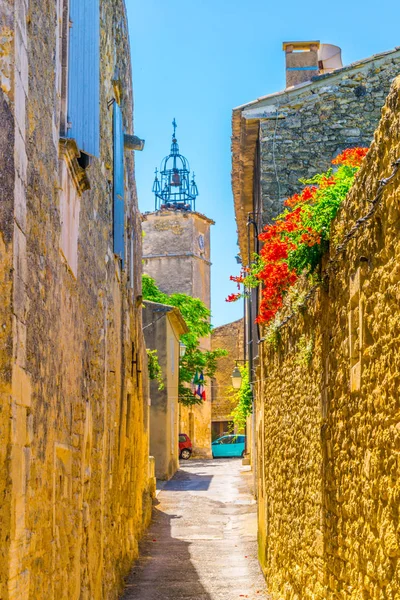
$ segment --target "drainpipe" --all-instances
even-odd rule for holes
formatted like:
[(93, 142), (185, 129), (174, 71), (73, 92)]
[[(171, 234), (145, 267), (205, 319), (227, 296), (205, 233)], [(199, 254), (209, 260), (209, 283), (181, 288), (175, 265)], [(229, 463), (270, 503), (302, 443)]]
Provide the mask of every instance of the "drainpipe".
[[(254, 385), (255, 381), (254, 364), (254, 351), (253, 328), (252, 293), (251, 287), (248, 291), (247, 302), (247, 336), (248, 358), (249, 381), (250, 383), (252, 395), (252, 414), (251, 425), (252, 437), (251, 450), (254, 490), (254, 494), (257, 495), (257, 474), (256, 445), (256, 436), (255, 425), (256, 421), (254, 395)], [(252, 225), (254, 232), (254, 238), (256, 242), (256, 250), (258, 254), (258, 229), (255, 213), (248, 213), (247, 226), (248, 259), (247, 262), (250, 268), (252, 261), (251, 241), (250, 228)]]

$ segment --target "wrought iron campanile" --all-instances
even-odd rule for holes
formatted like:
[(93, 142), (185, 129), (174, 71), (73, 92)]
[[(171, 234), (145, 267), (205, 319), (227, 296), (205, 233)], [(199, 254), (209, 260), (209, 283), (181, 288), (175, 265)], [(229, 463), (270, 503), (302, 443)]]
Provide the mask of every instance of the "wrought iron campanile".
[(156, 168), (155, 173), (155, 177), (152, 190), (155, 195), (155, 210), (163, 209), (167, 209), (189, 211), (195, 211), (195, 202), (198, 195), (198, 190), (195, 181), (195, 175), (190, 176), (190, 168), (187, 159), (179, 153), (179, 146), (176, 137), (176, 129), (177, 125), (174, 118), (171, 150), (170, 154), (163, 159), (160, 168), (160, 173)]

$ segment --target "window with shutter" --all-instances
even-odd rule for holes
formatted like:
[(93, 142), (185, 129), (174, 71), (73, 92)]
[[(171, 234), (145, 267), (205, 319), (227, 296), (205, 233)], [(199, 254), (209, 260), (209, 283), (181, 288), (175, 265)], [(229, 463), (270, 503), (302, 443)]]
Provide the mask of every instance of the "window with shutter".
[(124, 267), (124, 256), (125, 252), (124, 241), (124, 139), (122, 114), (120, 106), (114, 101), (113, 110), (113, 146), (114, 150), (113, 171), (114, 175), (113, 198), (113, 221), (114, 253), (120, 257)]
[(67, 136), (75, 140), (80, 151), (93, 156), (99, 156), (99, 123), (100, 63), (99, 59), (100, 49), (100, 23), (99, 0), (70, 0), (70, 20), (71, 24), (69, 42), (68, 81)]

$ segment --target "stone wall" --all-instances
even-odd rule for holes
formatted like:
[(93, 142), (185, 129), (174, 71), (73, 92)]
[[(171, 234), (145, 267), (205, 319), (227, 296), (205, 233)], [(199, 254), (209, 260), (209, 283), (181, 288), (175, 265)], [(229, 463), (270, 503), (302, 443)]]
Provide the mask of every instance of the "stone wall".
[(155, 461), (155, 475), (157, 479), (168, 480), (175, 474), (179, 467), (179, 406), (178, 399), (180, 340), (180, 336), (188, 331), (186, 324), (177, 308), (145, 300), (143, 314), (144, 333), (147, 349), (156, 350), (163, 383), (161, 390), (159, 380), (153, 379), (150, 383), (150, 394), (151, 398), (150, 415), (150, 453)]
[(132, 93), (130, 55), (125, 8), (122, 0), (100, 1), (101, 61), (100, 110), (101, 134), (100, 158), (93, 158), (86, 175), (91, 189), (78, 188), (79, 224), (75, 265), (70, 264), (62, 246), (62, 207), (75, 184), (70, 174), (63, 180), (66, 161), (64, 152), (59, 154), (60, 112), (60, 47), (63, 2), (17, 0), (0, 6), (1, 39), (0, 66), (0, 151), (1, 155), (0, 252), (1, 327), (0, 376), (0, 559), (0, 596), (3, 600), (50, 598), (60, 600), (94, 600), (118, 598), (123, 576), (138, 553), (138, 542), (151, 511), (148, 490), (148, 407), (142, 389), (148, 390), (139, 300), (141, 296), (141, 232), (135, 187), (133, 157), (126, 152), (126, 199), (127, 235), (133, 239), (134, 280), (128, 282), (129, 260), (125, 272), (112, 250), (112, 193), (113, 169), (112, 112), (106, 104), (116, 94), (115, 75), (119, 78), (125, 130), (132, 134)]
[(218, 367), (212, 385), (212, 422), (232, 421), (230, 416), (235, 406), (232, 401), (232, 387), (231, 376), (237, 360), (243, 361), (244, 357), (244, 328), (243, 319), (212, 329), (211, 346), (212, 350), (219, 348), (226, 349), (229, 354), (225, 357), (220, 358), (218, 362)]
[[(333, 73), (316, 77), (308, 85), (272, 96), (257, 109), (260, 119), (260, 170), (263, 223), (268, 223), (281, 212), (283, 200), (301, 189), (300, 178), (306, 178), (327, 170), (331, 165), (331, 160), (346, 147), (369, 146), (380, 117), (381, 110), (393, 79), (400, 72), (400, 51), (352, 64)], [(253, 112), (250, 107), (249, 114)]]
[(143, 250), (144, 272), (154, 278), (158, 286), (163, 292), (170, 294), (178, 292), (187, 294), (201, 299), (209, 309), (211, 305), (210, 286), (210, 226), (214, 222), (200, 213), (164, 210), (153, 213), (145, 213), (143, 223), (144, 238), (143, 243)]
[(13, 222), (14, 174), (14, 156), (13, 152), (14, 132), (14, 117), (10, 98), (11, 86), (11, 66), (13, 58), (12, 32), (14, 27), (13, 2), (2, 2), (0, 8), (0, 154), (2, 163), (0, 169), (0, 220), (2, 227), (0, 238), (0, 397), (0, 560), (0, 598), (6, 598), (10, 542), (11, 512), (11, 499), (9, 475), (9, 453), (11, 433), (11, 409), (10, 402), (12, 375), (12, 315), (10, 309), (12, 297), (12, 268), (13, 264), (12, 251)]
[[(400, 475), (399, 453), (400, 317), (399, 307), (400, 255), (399, 233), (400, 227), (400, 177), (399, 173), (385, 191), (380, 207), (365, 227), (360, 229), (333, 265), (326, 288), (320, 288), (305, 309), (280, 329), (280, 341), (276, 350), (264, 341), (258, 373), (257, 412), (259, 527), (259, 549), (261, 561), (272, 597), (278, 599), (332, 599), (350, 600), (387, 598), (393, 600), (400, 596), (399, 487)], [(351, 191), (333, 225), (332, 240), (340, 240), (358, 219), (367, 213), (378, 188), (378, 181), (391, 173), (393, 161), (400, 159), (400, 77), (394, 82), (370, 151)]]

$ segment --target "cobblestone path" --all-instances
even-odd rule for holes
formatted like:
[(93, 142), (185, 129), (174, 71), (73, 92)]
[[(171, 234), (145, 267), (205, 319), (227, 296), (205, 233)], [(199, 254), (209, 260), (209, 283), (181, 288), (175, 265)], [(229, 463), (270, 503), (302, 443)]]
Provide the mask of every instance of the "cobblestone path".
[(163, 488), (157, 497), (152, 523), (141, 545), (141, 557), (129, 575), (123, 600), (239, 600), (243, 598), (258, 600), (268, 598), (266, 587), (257, 559), (256, 530), (256, 504), (250, 492), (251, 475), (248, 467), (241, 466), (241, 460), (231, 459), (199, 460), (182, 461), (180, 471)]

